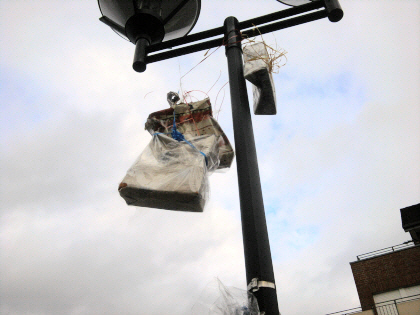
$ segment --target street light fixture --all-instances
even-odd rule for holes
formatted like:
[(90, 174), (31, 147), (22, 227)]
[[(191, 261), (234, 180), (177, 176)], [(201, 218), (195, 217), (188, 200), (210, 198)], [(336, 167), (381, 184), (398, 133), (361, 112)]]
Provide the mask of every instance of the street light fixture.
[[(252, 37), (328, 17), (331, 22), (338, 22), (344, 16), (338, 0), (277, 0), (295, 7), (240, 22), (234, 17), (225, 18), (224, 26), (185, 36), (173, 29), (171, 39), (166, 40), (166, 36), (161, 40), (161, 27), (158, 22), (154, 28), (159, 35), (154, 39), (153, 31), (146, 34), (151, 38), (143, 35), (149, 29), (142, 20), (143, 15), (137, 15), (143, 9), (130, 3), (161, 3), (161, 12), (176, 12), (174, 8), (167, 10), (163, 7), (177, 1), (178, 7), (183, 5), (186, 11), (188, 6), (195, 2), (197, 6), (193, 6), (191, 13), (185, 12), (184, 18), (190, 16), (190, 23), (181, 29), (190, 31), (198, 17), (200, 4), (198, 0), (186, 0), (182, 1), (168, 0), (131, 1), (127, 0), (98, 0), (103, 16), (100, 20), (110, 26), (116, 31), (126, 36), (137, 46), (133, 68), (139, 72), (145, 71), (147, 64), (175, 57), (224, 45), (227, 58), (235, 143), (241, 216), (247, 284), (248, 290), (256, 296), (261, 313), (267, 315), (279, 315), (277, 296), (263, 201), (255, 144), (248, 98), (243, 68), (241, 40), (246, 37)], [(206, 41), (202, 41), (222, 34), (225, 36)], [(166, 50), (185, 44), (194, 43), (180, 48)], [(135, 21), (133, 25), (139, 28), (133, 27), (130, 21), (133, 15)], [(157, 17), (154, 12), (152, 16)]]
[(287, 5), (293, 6), (297, 6), (301, 5), (306, 4), (312, 1), (318, 1), (316, 0), (277, 0), (277, 1)]
[[(338, 22), (343, 16), (343, 12), (338, 2), (338, 0), (324, 0), (323, 2), (324, 2), (326, 7), (329, 12), (329, 16), (328, 17), (330, 21), (334, 22)], [(320, 0), (277, 0), (277, 1), (290, 6), (298, 6), (310, 3), (311, 2), (318, 1), (322, 1)]]
[(194, 26), (197, 21), (200, 12), (201, 4), (200, 0), (98, 0), (99, 7), (102, 14), (101, 21), (109, 26), (120, 35), (126, 38), (136, 45), (133, 67), (136, 71), (141, 72), (145, 71), (146, 67), (145, 56), (146, 58), (146, 50), (148, 46), (172, 39), (184, 36), (188, 34)]

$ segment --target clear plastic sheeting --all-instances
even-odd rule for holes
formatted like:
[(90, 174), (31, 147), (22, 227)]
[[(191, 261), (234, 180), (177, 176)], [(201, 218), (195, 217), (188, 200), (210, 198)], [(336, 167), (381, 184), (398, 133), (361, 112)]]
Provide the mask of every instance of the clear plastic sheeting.
[(253, 84), (253, 104), (254, 114), (259, 115), (275, 115), (277, 112), (276, 103), (275, 88), (270, 67), (270, 63), (271, 61), (265, 43), (261, 42), (254, 44), (243, 47), (244, 65), (244, 77)]
[(149, 144), (131, 167), (119, 186), (120, 195), (124, 198), (128, 205), (173, 210), (196, 212), (202, 212), (209, 197), (209, 185), (207, 176), (219, 166), (219, 138), (215, 135), (207, 135), (191, 138), (187, 141), (177, 141), (165, 134), (155, 134)]
[(233, 287), (227, 287), (218, 279), (216, 279), (206, 287), (195, 304), (194, 305), (191, 310), (191, 315), (260, 315), (257, 299), (251, 292)]
[(220, 163), (217, 169), (225, 169), (231, 166), (234, 156), (234, 151), (227, 137), (216, 120), (212, 116), (212, 107), (208, 98), (203, 100), (186, 104), (186, 103), (175, 104), (171, 96), (172, 104), (170, 108), (150, 114), (144, 127), (152, 134), (157, 132), (168, 133), (172, 131), (173, 127), (174, 111), (177, 130), (182, 133), (187, 140), (198, 136), (209, 135), (214, 135), (218, 137), (219, 155)]

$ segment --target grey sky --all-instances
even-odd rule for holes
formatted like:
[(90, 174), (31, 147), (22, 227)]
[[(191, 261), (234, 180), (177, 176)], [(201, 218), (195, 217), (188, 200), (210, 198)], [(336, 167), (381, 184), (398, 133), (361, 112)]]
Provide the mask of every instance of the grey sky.
[[(84, 314), (188, 314), (204, 289), (217, 277), (227, 286), (246, 287), (235, 163), (228, 172), (210, 176), (211, 198), (204, 213), (183, 213), (127, 206), (117, 191), (118, 183), (151, 138), (143, 126), (148, 114), (167, 107), (166, 92), (180, 89), (180, 77), (203, 59), (202, 52), (150, 65), (144, 74), (135, 73), (131, 68), (134, 46), (120, 38), (98, 20), (100, 14), (96, 1), (0, 1), (0, 128), (1, 132), (0, 263), (0, 313), (17, 315)], [(326, 19), (265, 35), (266, 43), (287, 50), (287, 63), (275, 76), (278, 112), (277, 116), (253, 116), (253, 121), (280, 307), (282, 315), (324, 314), (358, 306), (359, 302), (349, 264), (359, 254), (404, 242), (410, 238), (401, 228), (399, 209), (420, 202), (420, 3), (414, 0), (394, 1), (341, 0), (345, 18), (337, 24)], [(220, 79), (208, 94), (215, 109), (221, 108), (219, 122), (233, 144), (233, 136), (228, 85), (221, 90), (227, 79), (226, 59), (223, 47), (182, 79), (182, 89), (208, 92), (221, 73)], [(225, 16), (234, 15), (241, 20), (287, 8), (274, 0), (254, 1), (203, 1), (201, 15), (194, 32), (222, 25)], [(205, 97), (202, 92), (193, 92), (196, 98)]]

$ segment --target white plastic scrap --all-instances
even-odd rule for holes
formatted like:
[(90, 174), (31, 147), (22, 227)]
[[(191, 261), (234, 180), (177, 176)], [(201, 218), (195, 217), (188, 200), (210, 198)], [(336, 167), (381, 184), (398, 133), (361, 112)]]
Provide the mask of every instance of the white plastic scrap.
[(260, 315), (257, 299), (251, 292), (233, 287), (227, 287), (217, 278), (205, 288), (197, 302), (194, 305), (191, 310), (191, 315)]

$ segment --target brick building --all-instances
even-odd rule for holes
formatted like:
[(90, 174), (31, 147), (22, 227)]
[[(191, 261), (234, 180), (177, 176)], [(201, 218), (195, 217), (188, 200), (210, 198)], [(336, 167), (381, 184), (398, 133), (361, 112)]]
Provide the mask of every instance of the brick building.
[(420, 244), (419, 240), (420, 232), (420, 203), (413, 206), (401, 209), (402, 224), (405, 231), (410, 233), (412, 240), (403, 244), (361, 255), (358, 256), (356, 261), (350, 263), (361, 305), (362, 311), (373, 314), (375, 311), (377, 315), (386, 314), (420, 314)]

